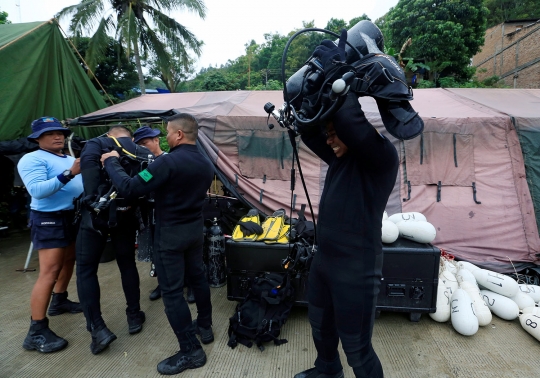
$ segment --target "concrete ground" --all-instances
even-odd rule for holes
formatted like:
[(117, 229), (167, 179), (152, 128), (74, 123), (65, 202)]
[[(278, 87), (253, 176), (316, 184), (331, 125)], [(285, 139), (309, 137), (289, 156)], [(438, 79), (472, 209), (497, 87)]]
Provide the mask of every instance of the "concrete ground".
[[(102, 293), (102, 311), (108, 327), (119, 337), (107, 350), (94, 357), (89, 350), (90, 339), (82, 314), (65, 314), (50, 318), (50, 326), (55, 332), (69, 341), (68, 347), (60, 352), (49, 354), (27, 351), (22, 348), (22, 342), (28, 330), (30, 318), (29, 307), (30, 292), (37, 277), (37, 272), (16, 272), (24, 266), (29, 243), (29, 232), (19, 232), (0, 239), (0, 377), (48, 377), (157, 377), (156, 364), (176, 352), (178, 345), (164, 314), (162, 301), (149, 302), (148, 294), (156, 285), (156, 279), (148, 277), (149, 263), (138, 263), (141, 280), (141, 305), (148, 318), (141, 333), (129, 336), (124, 310), (125, 302), (122, 294), (118, 269), (114, 261), (100, 265), (99, 276)], [(407, 314), (383, 312), (376, 322), (373, 337), (373, 345), (383, 365), (386, 378), (409, 378), (540, 377), (540, 343), (521, 328), (518, 320), (507, 321), (494, 317), (491, 325), (482, 328), (473, 337), (464, 337), (455, 332), (450, 323), (439, 324), (424, 313), (418, 323), (410, 322)], [(246, 377), (291, 378), (298, 372), (312, 366), (316, 353), (312, 342), (306, 308), (294, 308), (282, 332), (288, 343), (280, 346), (269, 344), (262, 353), (256, 347), (249, 349), (241, 345), (233, 350), (227, 346), (228, 318), (233, 314), (236, 303), (227, 300), (226, 287), (211, 289), (213, 306), (215, 342), (204, 347), (208, 358), (206, 365), (201, 368), (184, 372), (180, 377)], [(77, 299), (75, 276), (68, 290), (70, 299)], [(37, 253), (34, 253), (29, 267), (38, 267)], [(351, 369), (346, 367), (345, 377), (354, 377)], [(190, 305), (193, 315), (196, 311), (194, 305)], [(342, 353), (342, 362), (346, 365), (346, 359)]]

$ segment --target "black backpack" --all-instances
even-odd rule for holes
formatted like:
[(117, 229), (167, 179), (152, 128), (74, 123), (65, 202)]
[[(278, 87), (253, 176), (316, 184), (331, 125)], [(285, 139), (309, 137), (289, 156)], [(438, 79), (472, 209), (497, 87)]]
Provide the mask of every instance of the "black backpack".
[[(91, 212), (93, 225), (95, 229), (100, 230), (111, 228), (116, 226), (118, 221), (117, 211), (124, 211), (129, 206), (138, 207), (138, 201), (128, 201), (121, 198), (116, 198), (116, 189), (108, 177), (105, 170), (103, 168), (100, 180), (102, 181), (97, 190), (97, 195), (88, 195), (81, 200)], [(120, 154), (119, 162), (128, 175), (132, 177), (147, 168), (149, 163), (153, 156), (149, 150), (145, 147), (137, 145), (131, 142), (129, 146), (123, 146), (115, 137), (99, 137), (95, 139), (99, 142), (103, 154), (115, 150)]]
[(228, 346), (234, 349), (239, 343), (251, 348), (254, 342), (261, 351), (265, 350), (262, 343), (273, 341), (275, 345), (287, 344), (287, 339), (279, 339), (280, 332), (287, 319), (294, 302), (294, 291), (291, 285), (289, 275), (276, 273), (265, 273), (261, 276), (254, 278), (250, 289), (245, 299), (237, 305), (235, 313), (229, 320), (230, 324), (228, 331), (229, 339)]

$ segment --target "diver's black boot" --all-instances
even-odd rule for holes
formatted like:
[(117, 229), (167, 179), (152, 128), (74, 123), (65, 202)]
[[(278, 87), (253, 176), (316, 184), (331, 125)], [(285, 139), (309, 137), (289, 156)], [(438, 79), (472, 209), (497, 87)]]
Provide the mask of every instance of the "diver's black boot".
[(62, 293), (52, 293), (52, 298), (47, 314), (50, 316), (54, 316), (62, 314), (67, 312), (70, 313), (79, 313), (83, 311), (80, 303), (71, 301), (67, 298), (68, 292), (66, 291)]
[(144, 312), (140, 310), (132, 313), (127, 312), (127, 320), (129, 328), (129, 332), (130, 334), (134, 334), (139, 333), (142, 329), (142, 325), (145, 321), (145, 314)]
[(194, 303), (195, 303), (195, 298), (194, 293), (191, 287), (189, 286), (188, 285), (187, 290), (186, 301), (191, 304)]
[(68, 341), (56, 335), (49, 327), (49, 322), (47, 317), (41, 320), (31, 320), (31, 323), (29, 331), (23, 343), (23, 348), (27, 350), (36, 350), (43, 353), (48, 353), (58, 351), (65, 348), (68, 344)]
[(90, 346), (91, 351), (94, 355), (98, 354), (108, 347), (113, 341), (117, 339), (117, 336), (113, 333), (104, 325), (103, 325), (91, 331), (92, 338), (92, 342)]
[(214, 341), (214, 336), (212, 328), (212, 325), (207, 328), (199, 327), (196, 318), (192, 323), (193, 326), (195, 331), (195, 334), (199, 335), (202, 343), (204, 344), (208, 344)]
[(171, 375), (178, 374), (188, 369), (193, 369), (201, 367), (205, 365), (206, 361), (206, 355), (201, 346), (195, 347), (191, 350), (186, 352), (182, 351), (177, 352), (176, 354), (160, 362), (157, 367), (158, 372), (165, 375)]
[(156, 300), (160, 298), (161, 298), (161, 290), (159, 284), (150, 294), (149, 299), (152, 301)]
[(344, 378), (344, 374), (342, 370), (340, 372), (333, 374), (329, 374), (321, 373), (316, 369), (318, 368), (312, 368), (307, 370), (306, 370), (295, 375), (294, 378)]
[(206, 355), (199, 342), (191, 330), (179, 338), (181, 350), (172, 356), (160, 362), (157, 366), (158, 372), (165, 375), (171, 375), (178, 374), (188, 369), (193, 369), (201, 367), (206, 364)]

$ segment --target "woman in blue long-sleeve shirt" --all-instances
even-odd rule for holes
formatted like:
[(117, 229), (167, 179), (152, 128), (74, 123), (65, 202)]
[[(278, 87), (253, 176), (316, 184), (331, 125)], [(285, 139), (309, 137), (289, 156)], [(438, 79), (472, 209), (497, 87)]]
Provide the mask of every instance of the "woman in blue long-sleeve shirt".
[(31, 323), (29, 332), (23, 343), (23, 347), (28, 350), (37, 350), (44, 353), (58, 351), (67, 346), (67, 341), (49, 329), (46, 313), (52, 293), (52, 300), (47, 314), (53, 316), (66, 312), (77, 313), (82, 311), (80, 304), (67, 299), (67, 287), (72, 275), (75, 259), (75, 248), (76, 228), (74, 224), (74, 201), (83, 191), (79, 160), (63, 153), (65, 139), (71, 132), (56, 119), (51, 117), (42, 117), (32, 122), (32, 133), (27, 139), (40, 145), (38, 150), (27, 154), (19, 161), (17, 168), (26, 188), (32, 197), (30, 219), (32, 241), (39, 254), (39, 275), (31, 295)]

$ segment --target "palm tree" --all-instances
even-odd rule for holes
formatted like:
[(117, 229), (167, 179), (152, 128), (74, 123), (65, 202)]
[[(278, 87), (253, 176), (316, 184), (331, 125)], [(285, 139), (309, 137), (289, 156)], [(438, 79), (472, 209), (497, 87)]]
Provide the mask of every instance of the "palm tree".
[(186, 10), (198, 14), (203, 20), (207, 12), (203, 0), (83, 0), (78, 4), (66, 7), (55, 16), (59, 19), (72, 15), (69, 31), (77, 38), (85, 34), (94, 31), (85, 57), (90, 70), (93, 71), (104, 55), (107, 47), (109, 34), (114, 34), (116, 39), (126, 47), (128, 52), (132, 49), (136, 64), (139, 77), (141, 93), (145, 95), (145, 88), (141, 62), (141, 58), (146, 59), (149, 53), (153, 54), (161, 65), (165, 66), (169, 65), (167, 49), (173, 52), (174, 56), (184, 57), (186, 65), (188, 60), (186, 48), (191, 50), (200, 57), (202, 43), (188, 30), (172, 18), (163, 13), (179, 10)]

